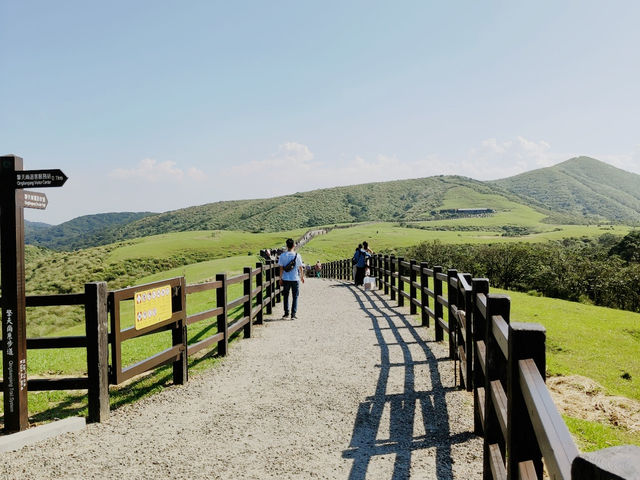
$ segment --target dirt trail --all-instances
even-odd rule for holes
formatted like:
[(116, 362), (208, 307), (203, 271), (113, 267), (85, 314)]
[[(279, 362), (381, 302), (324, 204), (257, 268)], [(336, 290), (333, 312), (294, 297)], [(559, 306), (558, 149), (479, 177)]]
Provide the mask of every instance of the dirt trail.
[[(481, 479), (482, 441), (473, 435), (472, 397), (467, 393), (453, 388), (452, 362), (446, 360), (448, 346), (432, 341), (433, 329), (414, 328), (415, 321), (408, 318), (408, 309), (393, 307), (388, 298), (336, 281), (312, 279), (302, 286), (298, 320), (280, 320), (276, 314), (264, 326), (255, 328), (253, 338), (233, 343), (228, 357), (216, 367), (191, 379), (186, 385), (168, 388), (156, 395), (114, 411), (108, 423), (89, 425), (86, 430), (0, 456), (0, 478), (7, 479), (241, 479), (339, 478), (360, 479)], [(273, 312), (281, 315), (282, 308), (279, 304)]]

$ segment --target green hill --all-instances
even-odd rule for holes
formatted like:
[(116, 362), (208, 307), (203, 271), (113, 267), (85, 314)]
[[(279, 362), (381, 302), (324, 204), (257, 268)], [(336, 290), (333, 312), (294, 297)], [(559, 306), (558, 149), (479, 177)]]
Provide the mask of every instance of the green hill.
[(640, 224), (640, 176), (614, 167), (605, 163), (589, 157), (576, 157), (554, 166), (527, 172), (509, 178), (488, 182), (521, 197), (526, 201), (534, 201), (553, 211), (571, 215), (577, 218), (587, 218), (596, 221), (612, 221), (631, 224)]
[[(527, 213), (527, 229), (512, 229), (515, 234), (530, 233), (541, 230), (536, 226), (541, 222), (557, 225), (609, 222), (640, 225), (640, 175), (633, 174), (588, 157), (578, 157), (552, 167), (532, 171), (508, 178), (486, 183), (460, 176), (439, 176), (330, 188), (265, 199), (226, 201), (185, 208), (158, 214), (144, 213), (112, 213), (80, 217), (57, 226), (29, 223), (26, 234), (27, 243), (59, 250), (69, 250), (107, 244), (123, 240), (173, 232), (205, 230), (232, 230), (254, 232), (270, 232), (337, 224), (371, 222), (429, 222), (423, 228), (451, 229), (451, 218), (438, 212), (443, 209), (491, 208), (496, 210), (495, 220), (505, 229), (524, 220), (508, 217), (516, 212)], [(486, 219), (465, 228), (477, 228), (487, 223)]]
[[(431, 218), (437, 209), (441, 208), (449, 191), (455, 188), (464, 187), (480, 194), (492, 194), (502, 197), (515, 198), (498, 187), (468, 178), (455, 176), (439, 176), (425, 178), (384, 182), (325, 189), (266, 199), (220, 202), (182, 209), (148, 217), (126, 225), (118, 230), (118, 239), (134, 238), (174, 231), (211, 230), (277, 231), (289, 229), (358, 222), (423, 221)], [(471, 203), (466, 207), (479, 206)]]
[(58, 250), (72, 250), (115, 242), (114, 229), (126, 224), (154, 214), (150, 212), (118, 212), (81, 216), (55, 226), (34, 222), (25, 222), (25, 243)]

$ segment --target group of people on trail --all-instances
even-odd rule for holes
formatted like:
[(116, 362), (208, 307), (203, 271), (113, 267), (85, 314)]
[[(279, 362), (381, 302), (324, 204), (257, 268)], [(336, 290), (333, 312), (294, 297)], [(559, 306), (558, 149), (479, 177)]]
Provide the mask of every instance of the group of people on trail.
[(352, 258), (352, 262), (354, 270), (354, 280), (355, 286), (363, 286), (365, 277), (368, 276), (369, 260), (373, 254), (373, 251), (369, 248), (368, 244), (365, 240), (363, 243), (358, 245)]

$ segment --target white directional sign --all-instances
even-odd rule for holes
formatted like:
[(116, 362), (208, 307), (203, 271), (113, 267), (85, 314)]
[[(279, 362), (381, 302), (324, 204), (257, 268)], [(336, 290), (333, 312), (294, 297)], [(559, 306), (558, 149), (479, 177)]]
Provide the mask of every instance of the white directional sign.
[(40, 209), (45, 210), (48, 204), (48, 200), (45, 194), (38, 192), (24, 191), (24, 208)]

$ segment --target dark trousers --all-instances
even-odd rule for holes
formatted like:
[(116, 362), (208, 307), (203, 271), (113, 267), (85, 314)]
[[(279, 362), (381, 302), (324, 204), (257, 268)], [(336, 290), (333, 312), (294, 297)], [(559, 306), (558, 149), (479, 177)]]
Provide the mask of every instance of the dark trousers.
[(366, 266), (362, 267), (356, 267), (356, 271), (355, 284), (356, 286), (361, 285), (363, 285), (365, 276), (366, 268)]
[(289, 304), (288, 302), (290, 289), (292, 294), (291, 314), (295, 315), (297, 311), (297, 303), (299, 291), (299, 281), (283, 281), (284, 293), (283, 291), (284, 299), (284, 312), (286, 316), (289, 312)]

